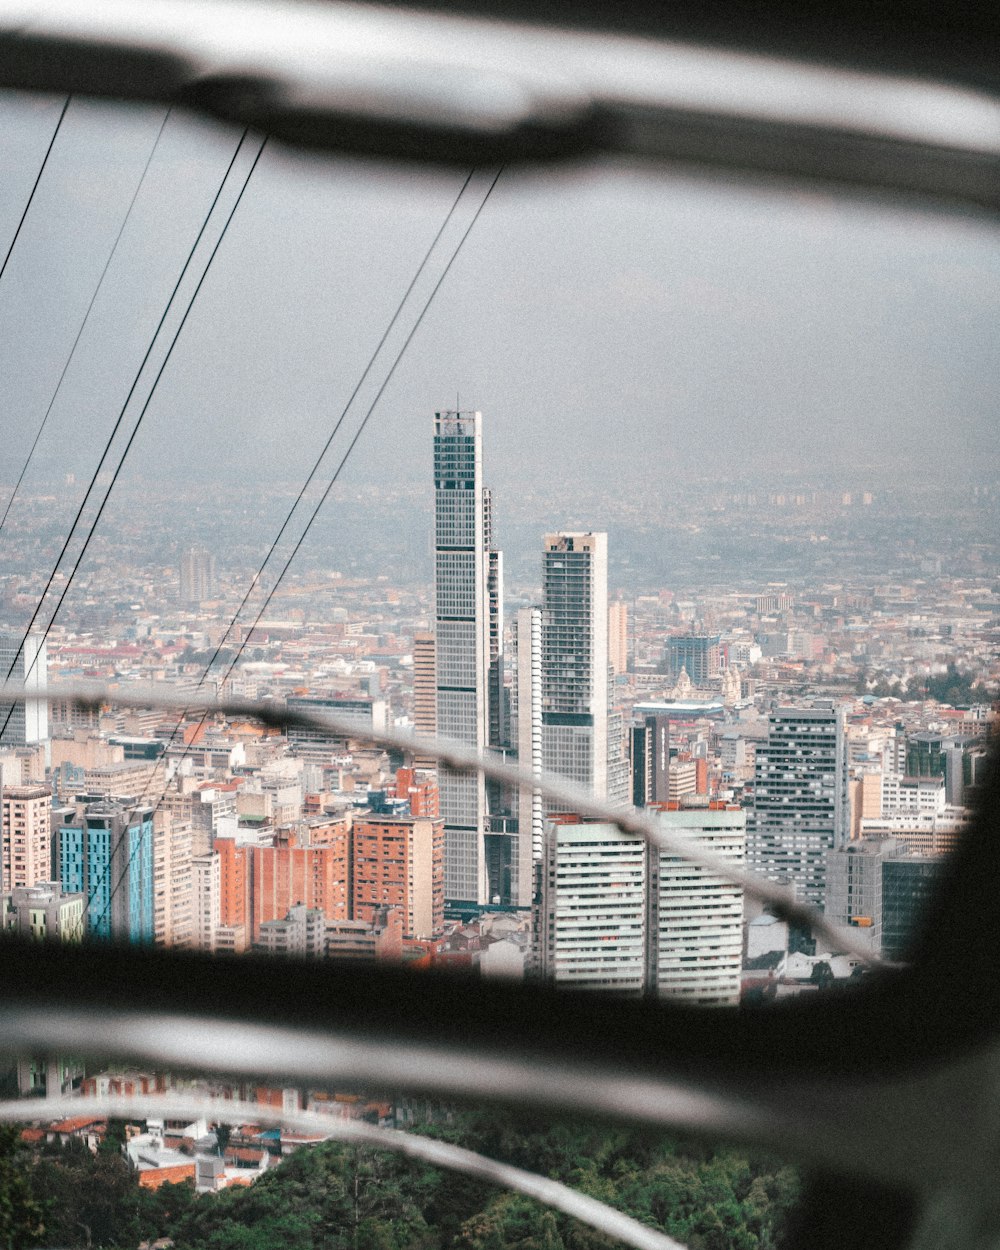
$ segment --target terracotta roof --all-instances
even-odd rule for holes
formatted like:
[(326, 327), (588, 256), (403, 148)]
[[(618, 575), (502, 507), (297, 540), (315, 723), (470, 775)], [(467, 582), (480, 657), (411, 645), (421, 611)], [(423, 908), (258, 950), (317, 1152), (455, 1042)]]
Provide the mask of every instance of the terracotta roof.
[(50, 1125), (48, 1131), (63, 1133), (72, 1133), (88, 1127), (106, 1127), (105, 1117), (95, 1116), (79, 1116), (66, 1119)]
[(138, 1172), (138, 1182), (141, 1187), (155, 1189), (166, 1183), (178, 1183), (188, 1179), (193, 1179), (195, 1175), (195, 1162), (173, 1165), (160, 1168), (152, 1168)]

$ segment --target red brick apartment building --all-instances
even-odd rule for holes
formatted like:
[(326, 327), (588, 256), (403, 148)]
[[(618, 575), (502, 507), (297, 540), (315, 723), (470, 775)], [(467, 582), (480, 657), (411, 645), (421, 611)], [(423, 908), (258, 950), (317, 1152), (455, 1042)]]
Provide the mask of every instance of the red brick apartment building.
[(429, 938), (441, 932), (444, 920), (443, 865), (444, 826), (440, 818), (371, 815), (355, 818), (353, 830), (353, 919), (370, 921), (377, 907), (398, 907), (403, 915), (403, 931), (407, 938)]

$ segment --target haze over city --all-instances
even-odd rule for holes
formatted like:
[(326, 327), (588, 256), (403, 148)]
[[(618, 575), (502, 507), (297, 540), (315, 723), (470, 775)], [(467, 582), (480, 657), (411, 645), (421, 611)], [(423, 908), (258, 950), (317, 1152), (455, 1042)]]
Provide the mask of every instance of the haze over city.
[[(989, 475), (996, 468), (992, 382), (1000, 367), (993, 314), (999, 262), (986, 224), (825, 196), (630, 171), (569, 168), (536, 176), (505, 173), (381, 400), (349, 464), (348, 481), (415, 483), (425, 476), (425, 413), (458, 402), (491, 414), (493, 480), (501, 491), (541, 484), (571, 500), (574, 489), (670, 489), (671, 477), (789, 470), (837, 478), (862, 466), (908, 478), (932, 462), (938, 481)], [(465, 176), (297, 154), (271, 143), (229, 230), (129, 458), (126, 475), (241, 482), (300, 476), (319, 450)], [(0, 306), (0, 374), (12, 465), (22, 463), (164, 113), (74, 101), (34, 213), (9, 267)], [(74, 471), (84, 480), (108, 431), (236, 139), (236, 134), (173, 112), (31, 471)], [(0, 228), (12, 233), (57, 106), (11, 95), (4, 100)], [(332, 468), (376, 389), (371, 382), (330, 454)], [(431, 264), (422, 290), (441, 272)]]
[[(996, 441), (998, 256), (993, 225), (970, 211), (620, 164), (467, 172), (310, 154), (160, 107), (59, 100), (0, 93), (0, 239), (16, 239), (0, 288), (0, 554), (0, 674), (26, 689), (24, 703), (0, 705), (0, 927), (40, 959), (186, 958), (221, 995), (248, 984), (274, 1015), (289, 1011), (280, 972), (333, 977), (294, 1000), (313, 1033), (258, 1080), (225, 1029), (195, 1027), (221, 1076), (196, 1075), (167, 1016), (139, 1059), (18, 1050), (0, 1072), (8, 1097), (73, 1100), (69, 1110), (25, 1102), (25, 1130), (0, 1136), (0, 1244), (8, 1158), (20, 1167), (26, 1218), (49, 1220), (30, 1244), (292, 1246), (371, 1250), (588, 1250), (569, 1217), (442, 1185), (430, 1146), (400, 1173), (334, 1143), (351, 1126), (490, 1153), (595, 1194), (636, 1218), (625, 1239), (679, 1237), (698, 1250), (773, 1250), (800, 1190), (797, 1173), (751, 1151), (654, 1141), (649, 1109), (640, 1136), (589, 1125), (540, 1129), (454, 1102), (430, 1046), (398, 1077), (391, 1046), (411, 1047), (406, 993), (451, 993), (443, 974), (366, 997), (365, 975), (464, 973), (447, 1026), (488, 1032), (460, 1052), (475, 1075), (462, 1091), (492, 1098), (535, 1040), (500, 984), (616, 996), (623, 1015), (599, 1038), (624, 1089), (640, 1010), (714, 1010), (723, 1022), (788, 999), (825, 1004), (907, 964), (950, 856), (972, 827), (1000, 730), (1000, 456)], [(351, 1073), (317, 1077), (315, 1037), (336, 1032), (353, 987), (370, 1018)], [(428, 744), (440, 737), (530, 773), (520, 783), (444, 767)], [(120, 1121), (106, 1098), (186, 1098), (196, 1117), (137, 1105)], [(272, 723), (197, 703), (213, 696), (268, 704)], [(113, 428), (164, 308), (165, 322), (117, 435)], [(538, 1114), (585, 1106), (541, 1080)], [(206, 234), (172, 308), (166, 302), (203, 221)], [(580, 819), (557, 796), (571, 782), (594, 808)], [(18, 223), (55, 126), (56, 140), (19, 234)], [(66, 696), (78, 682), (102, 684), (100, 703)]]

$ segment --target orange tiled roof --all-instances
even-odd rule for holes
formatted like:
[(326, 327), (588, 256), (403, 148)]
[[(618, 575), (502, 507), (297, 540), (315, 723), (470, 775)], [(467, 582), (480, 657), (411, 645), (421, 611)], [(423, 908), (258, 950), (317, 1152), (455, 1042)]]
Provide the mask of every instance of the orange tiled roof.
[(191, 1163), (172, 1165), (166, 1167), (143, 1170), (138, 1173), (139, 1185), (144, 1188), (157, 1189), (165, 1183), (179, 1183), (195, 1177), (195, 1163)]
[(87, 1116), (79, 1116), (66, 1119), (51, 1125), (49, 1131), (61, 1133), (72, 1133), (88, 1127), (97, 1126), (106, 1127), (106, 1122), (103, 1117)]

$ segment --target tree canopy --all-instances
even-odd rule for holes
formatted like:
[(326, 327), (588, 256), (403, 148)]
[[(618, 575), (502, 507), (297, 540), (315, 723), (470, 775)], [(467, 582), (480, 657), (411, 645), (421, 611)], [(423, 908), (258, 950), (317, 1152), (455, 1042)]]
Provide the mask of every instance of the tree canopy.
[[(0, 1168), (0, 1247), (46, 1245), (134, 1249), (142, 1238), (171, 1237), (178, 1250), (408, 1250), (610, 1250), (610, 1239), (525, 1197), (397, 1155), (330, 1142), (303, 1148), (251, 1185), (196, 1197), (190, 1185), (166, 1185), (155, 1191), (140, 1188), (124, 1156), (108, 1151), (94, 1156), (79, 1143), (45, 1148), (27, 1162), (16, 1138), (7, 1131)], [(746, 1157), (738, 1151), (667, 1139), (647, 1132), (582, 1123), (534, 1121), (494, 1111), (428, 1125), (419, 1130), (554, 1178), (610, 1204), (680, 1240), (693, 1250), (773, 1250), (799, 1188), (796, 1172), (770, 1159)]]

